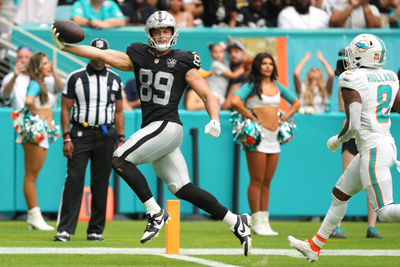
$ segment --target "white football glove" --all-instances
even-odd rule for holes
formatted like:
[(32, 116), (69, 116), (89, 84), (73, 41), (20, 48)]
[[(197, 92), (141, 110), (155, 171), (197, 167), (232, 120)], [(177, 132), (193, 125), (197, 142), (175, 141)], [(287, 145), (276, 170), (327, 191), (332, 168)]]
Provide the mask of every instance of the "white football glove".
[(333, 136), (328, 140), (327, 145), (328, 149), (333, 152), (337, 151), (337, 150), (341, 144), (341, 143), (338, 139), (338, 135), (334, 135), (336, 136)]
[(61, 50), (65, 47), (65, 43), (61, 41), (58, 39), (59, 35), (60, 34), (56, 32), (57, 29), (52, 25), (50, 29), (52, 39), (56, 47)]
[(205, 133), (208, 134), (213, 137), (218, 137), (220, 134), (221, 130), (220, 126), (220, 122), (216, 120), (211, 120), (205, 127)]

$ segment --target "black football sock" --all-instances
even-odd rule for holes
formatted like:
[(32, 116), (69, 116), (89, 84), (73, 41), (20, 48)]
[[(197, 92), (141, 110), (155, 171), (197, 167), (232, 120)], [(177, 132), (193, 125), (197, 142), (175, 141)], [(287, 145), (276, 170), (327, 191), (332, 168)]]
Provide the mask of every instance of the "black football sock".
[(208, 192), (200, 188), (195, 186), (190, 182), (177, 191), (175, 195), (179, 198), (187, 201), (191, 203), (209, 213), (219, 220), (223, 220), (223, 219), (228, 211), (228, 209), (220, 204), (214, 196)]

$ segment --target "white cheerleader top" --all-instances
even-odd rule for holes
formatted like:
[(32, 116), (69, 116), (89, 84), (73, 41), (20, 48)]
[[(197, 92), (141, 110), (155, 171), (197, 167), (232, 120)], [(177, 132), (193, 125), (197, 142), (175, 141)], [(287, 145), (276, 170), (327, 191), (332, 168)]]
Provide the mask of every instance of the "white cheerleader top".
[(291, 105), (296, 99), (296, 96), (283, 86), (276, 82), (274, 82), (275, 86), (279, 89), (277, 94), (273, 96), (268, 96), (261, 94), (261, 98), (257, 95), (254, 89), (254, 85), (247, 83), (242, 84), (241, 88), (234, 94), (239, 97), (246, 102), (246, 106), (251, 109), (266, 106), (273, 106), (278, 107), (281, 101), (281, 97), (288, 101)]

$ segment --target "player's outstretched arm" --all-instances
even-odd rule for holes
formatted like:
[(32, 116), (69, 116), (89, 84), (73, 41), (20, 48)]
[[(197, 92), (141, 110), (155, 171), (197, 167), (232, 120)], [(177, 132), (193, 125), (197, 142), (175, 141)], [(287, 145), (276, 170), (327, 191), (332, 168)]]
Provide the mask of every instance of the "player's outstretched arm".
[(100, 60), (106, 63), (119, 70), (126, 71), (133, 71), (133, 66), (132, 62), (127, 54), (119, 51), (110, 49), (104, 50), (94, 47), (86, 45), (74, 45), (66, 44), (62, 51), (68, 52), (75, 55), (93, 60)]
[(59, 40), (59, 33), (57, 33), (55, 28), (52, 27), (50, 30), (52, 39), (57, 48), (63, 51), (68, 52), (77, 56), (87, 58), (93, 60), (101, 60), (115, 68), (124, 71), (133, 71), (133, 64), (128, 55), (122, 52), (110, 49), (104, 50), (94, 47), (86, 45), (75, 45), (67, 44)]
[(206, 125), (205, 132), (210, 135), (217, 138), (220, 134), (219, 112), (219, 108), (216, 96), (211, 92), (205, 79), (199, 74), (197, 69), (193, 68), (187, 72), (185, 77), (187, 82), (192, 89), (197, 93), (202, 100), (211, 120), (209, 124)]

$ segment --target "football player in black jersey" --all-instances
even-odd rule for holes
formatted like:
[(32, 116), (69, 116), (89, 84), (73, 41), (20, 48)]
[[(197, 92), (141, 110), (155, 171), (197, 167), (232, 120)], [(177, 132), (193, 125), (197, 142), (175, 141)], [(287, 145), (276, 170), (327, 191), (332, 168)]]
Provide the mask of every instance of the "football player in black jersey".
[(205, 132), (213, 137), (218, 137), (220, 133), (219, 112), (217, 100), (210, 90), (206, 82), (198, 72), (200, 65), (200, 57), (196, 52), (180, 50), (172, 50), (171, 47), (177, 42), (178, 28), (174, 17), (166, 11), (156, 11), (147, 20), (145, 30), (148, 40), (148, 44), (134, 43), (128, 46), (126, 53), (110, 49), (104, 50), (85, 45), (74, 45), (66, 44), (58, 39), (59, 34), (54, 26), (51, 27), (51, 35), (56, 46), (62, 50), (85, 58), (102, 60), (117, 69), (125, 71), (134, 71), (140, 96), (142, 115), (142, 128), (136, 132), (121, 146), (113, 154), (112, 166), (133, 190), (145, 206), (148, 222), (141, 240), (142, 244), (157, 236), (162, 227), (170, 218), (168, 213), (157, 204), (150, 190), (146, 179), (136, 166), (151, 162), (157, 174), (167, 185), (169, 190), (179, 198), (187, 201), (206, 211), (229, 225), (230, 229), (239, 239), (247, 256), (251, 247), (251, 239), (250, 232), (251, 218), (248, 214), (236, 215), (220, 204), (213, 195), (193, 185), (190, 180), (186, 164), (180, 149), (183, 136), (183, 130), (178, 111), (178, 105), (184, 91), (188, 85), (193, 88), (203, 101), (211, 120), (205, 127)]

